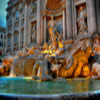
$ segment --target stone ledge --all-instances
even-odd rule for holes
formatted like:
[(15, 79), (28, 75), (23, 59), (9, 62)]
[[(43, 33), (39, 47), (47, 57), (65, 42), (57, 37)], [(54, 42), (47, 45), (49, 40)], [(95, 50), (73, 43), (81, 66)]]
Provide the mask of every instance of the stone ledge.
[(91, 99), (100, 100), (97, 98), (100, 98), (100, 92), (98, 91), (93, 91), (95, 92), (91, 92), (87, 93), (89, 92), (83, 93), (77, 93), (73, 94), (75, 93), (68, 94), (64, 94), (50, 95), (23, 95), (9, 94), (0, 94), (0, 99), (3, 100), (3, 99), (10, 100), (93, 100)]

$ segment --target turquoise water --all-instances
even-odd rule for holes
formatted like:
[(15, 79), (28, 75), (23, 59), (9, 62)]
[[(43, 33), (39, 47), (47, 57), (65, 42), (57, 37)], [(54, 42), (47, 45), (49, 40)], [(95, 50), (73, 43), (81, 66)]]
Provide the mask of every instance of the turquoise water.
[(46, 95), (57, 94), (78, 93), (91, 92), (98, 91), (99, 93), (100, 89), (100, 80), (83, 80), (85, 79), (77, 80), (73, 80), (59, 81), (55, 82), (57, 81), (51, 82), (40, 82), (34, 81), (30, 79), (18, 78), (2, 78), (4, 77), (0, 78), (0, 94), (16, 94), (21, 95), (19, 94), (30, 95)]

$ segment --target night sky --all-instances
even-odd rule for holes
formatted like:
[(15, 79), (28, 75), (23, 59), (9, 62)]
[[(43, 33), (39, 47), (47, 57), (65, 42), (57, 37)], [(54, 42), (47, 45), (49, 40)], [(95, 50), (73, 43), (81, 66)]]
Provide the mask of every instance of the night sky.
[(0, 0), (0, 26), (5, 27), (6, 27), (6, 12), (7, 4), (8, 0)]

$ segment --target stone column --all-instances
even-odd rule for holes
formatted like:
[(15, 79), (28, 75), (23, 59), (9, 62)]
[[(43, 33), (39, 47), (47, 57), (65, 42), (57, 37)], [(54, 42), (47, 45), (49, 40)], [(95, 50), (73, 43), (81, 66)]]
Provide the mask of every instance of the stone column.
[(44, 19), (42, 15), (41, 17), (41, 44), (45, 43), (44, 42)]
[(73, 37), (73, 33), (72, 24), (72, 0), (66, 0), (66, 15), (67, 19), (66, 17), (67, 21), (66, 19), (67, 23), (66, 21), (67, 27), (67, 38), (69, 39)]
[(13, 53), (14, 45), (14, 32), (15, 26), (14, 28), (15, 24), (15, 14), (13, 14), (12, 23), (12, 35), (11, 48), (11, 53)]
[(97, 18), (97, 26), (99, 34), (100, 34), (100, 5), (99, 7), (100, 3), (100, 0), (96, 0), (96, 6)]
[(28, 21), (27, 25), (28, 23), (28, 27), (27, 40), (27, 46), (30, 47), (31, 41), (31, 27), (30, 16), (31, 4), (30, 5), (31, 2), (29, 0), (28, 5)]
[(27, 40), (28, 28), (28, 4), (26, 0), (25, 3), (25, 9), (24, 22), (24, 49), (27, 45)]
[(29, 22), (29, 25), (28, 36), (29, 34), (28, 39), (28, 48), (31, 44), (31, 22)]
[(96, 24), (97, 26), (96, 21), (96, 17), (95, 4), (95, 0), (86, 0), (87, 2), (87, 11), (88, 19), (87, 17), (88, 21), (88, 31), (89, 33), (93, 33), (97, 31), (97, 27)]
[(41, 30), (40, 25), (41, 27), (41, 21), (40, 8), (40, 0), (37, 0), (37, 44), (41, 44)]
[(66, 39), (66, 29), (65, 26), (66, 28), (65, 21), (66, 23), (65, 14), (65, 8), (63, 11), (63, 39)]
[(46, 41), (46, 16), (44, 16), (44, 44)]
[(21, 48), (21, 30), (22, 26), (21, 28), (22, 18), (22, 9), (20, 9), (19, 12), (19, 51)]

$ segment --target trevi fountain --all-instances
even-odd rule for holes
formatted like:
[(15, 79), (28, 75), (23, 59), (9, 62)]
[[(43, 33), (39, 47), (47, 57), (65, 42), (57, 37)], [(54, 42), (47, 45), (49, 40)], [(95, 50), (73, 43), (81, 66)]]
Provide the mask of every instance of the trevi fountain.
[[(32, 98), (37, 99), (47, 100), (47, 99), (51, 100), (58, 99), (58, 100), (63, 99), (61, 100), (70, 99), (85, 99), (92, 98), (94, 94), (94, 96), (98, 96), (100, 93), (100, 40), (100, 34), (96, 33), (88, 33), (87, 30), (87, 26), (84, 20), (86, 16), (85, 12), (81, 13), (77, 19), (78, 27), (78, 32), (79, 32), (78, 36), (74, 39), (65, 41), (63, 38), (63, 33), (61, 33), (57, 32), (56, 26), (56, 22), (53, 17), (51, 15), (51, 19), (48, 24), (48, 31), (50, 36), (49, 40), (42, 45), (38, 45), (30, 48), (25, 47), (22, 51), (18, 51), (15, 56), (8, 56), (3, 59), (3, 63), (0, 67), (0, 97), (3, 98), (9, 98), (12, 100), (16, 99), (27, 100), (27, 99), (31, 100)], [(83, 9), (81, 6), (80, 11)]]

